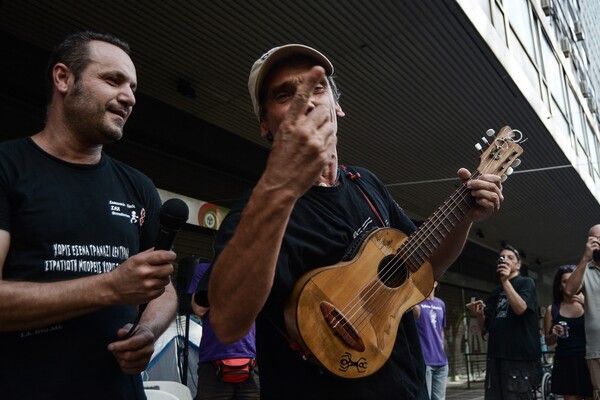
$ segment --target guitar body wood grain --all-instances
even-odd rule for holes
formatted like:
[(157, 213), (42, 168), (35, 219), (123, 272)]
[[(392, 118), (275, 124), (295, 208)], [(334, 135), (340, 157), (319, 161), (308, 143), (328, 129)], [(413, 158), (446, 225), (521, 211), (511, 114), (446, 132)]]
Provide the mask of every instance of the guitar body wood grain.
[[(400, 321), (406, 311), (426, 298), (433, 288), (433, 275), (431, 266), (428, 261), (415, 271), (411, 271), (396, 255), (398, 248), (408, 238), (401, 231), (391, 228), (379, 228), (367, 236), (354, 259), (307, 272), (297, 282), (285, 308), (286, 327), (292, 340), (298, 343), (312, 360), (332, 374), (351, 379), (366, 377), (380, 369), (391, 355)], [(364, 344), (364, 351), (359, 351), (339, 334), (340, 327), (331, 325), (321, 306), (323, 302), (331, 303), (344, 318), (343, 323), (349, 323), (348, 331), (355, 329)]]

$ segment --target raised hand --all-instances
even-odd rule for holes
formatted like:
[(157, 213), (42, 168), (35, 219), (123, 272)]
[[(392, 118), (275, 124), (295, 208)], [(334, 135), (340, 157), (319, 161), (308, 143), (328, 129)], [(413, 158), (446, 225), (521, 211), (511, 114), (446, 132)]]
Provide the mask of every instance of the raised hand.
[(328, 163), (337, 156), (336, 150), (337, 138), (337, 121), (336, 114), (342, 113), (331, 94), (331, 90), (327, 85), (327, 80), (324, 69), (316, 66), (294, 78), (294, 82), (287, 82), (292, 85), (297, 85), (292, 97), (287, 101), (271, 100), (269, 113), (263, 123), (273, 135), (274, 139), (264, 178), (275, 187), (283, 187), (291, 189), (294, 196), (299, 197), (307, 191), (314, 183)]

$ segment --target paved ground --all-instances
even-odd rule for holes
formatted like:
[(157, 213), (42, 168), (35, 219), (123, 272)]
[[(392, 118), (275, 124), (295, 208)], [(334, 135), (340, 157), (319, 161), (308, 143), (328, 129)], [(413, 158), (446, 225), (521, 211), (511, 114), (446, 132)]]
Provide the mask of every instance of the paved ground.
[(446, 395), (446, 399), (465, 400), (484, 400), (484, 394), (483, 381), (471, 382), (469, 390), (468, 385), (466, 381), (462, 381), (456, 382), (449, 381), (447, 385)]
[[(455, 382), (449, 381), (447, 384), (446, 399), (463, 400), (484, 400), (484, 384), (483, 380), (476, 381), (470, 383), (470, 389), (465, 379), (464, 381)], [(562, 396), (555, 395), (554, 400), (563, 400)], [(538, 393), (537, 398), (541, 400)]]

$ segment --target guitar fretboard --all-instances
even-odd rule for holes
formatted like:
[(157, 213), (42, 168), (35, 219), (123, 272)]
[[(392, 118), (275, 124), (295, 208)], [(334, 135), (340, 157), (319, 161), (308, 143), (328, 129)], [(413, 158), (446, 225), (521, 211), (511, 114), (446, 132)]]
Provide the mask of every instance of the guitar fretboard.
[[(449, 198), (399, 247), (398, 255), (405, 261), (407, 267), (414, 273), (429, 258), (442, 242), (463, 218), (474, 203), (474, 200), (466, 186), (466, 182), (463, 182)], [(477, 170), (470, 179), (475, 179), (479, 177), (480, 173)]]

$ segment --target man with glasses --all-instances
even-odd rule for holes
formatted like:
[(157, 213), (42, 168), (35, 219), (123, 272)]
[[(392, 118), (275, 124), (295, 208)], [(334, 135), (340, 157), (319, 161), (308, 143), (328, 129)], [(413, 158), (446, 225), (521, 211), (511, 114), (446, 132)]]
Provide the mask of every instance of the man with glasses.
[(467, 305), (472, 315), (476, 316), (479, 324), (483, 331), (489, 333), (488, 346), (488, 356), (485, 387), (485, 400), (508, 399), (529, 399), (532, 388), (540, 384), (541, 374), (541, 349), (539, 343), (538, 303), (535, 283), (532, 278), (520, 276), (521, 259), (519, 252), (514, 247), (507, 245), (500, 251), (496, 269), (501, 283), (491, 294), (485, 302), (480, 300), (472, 302)]

